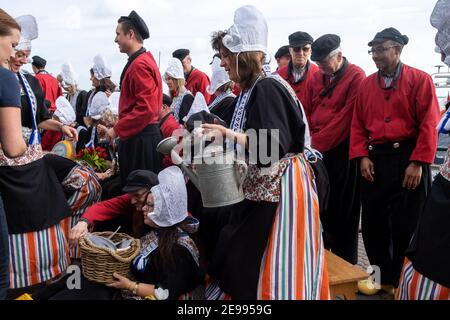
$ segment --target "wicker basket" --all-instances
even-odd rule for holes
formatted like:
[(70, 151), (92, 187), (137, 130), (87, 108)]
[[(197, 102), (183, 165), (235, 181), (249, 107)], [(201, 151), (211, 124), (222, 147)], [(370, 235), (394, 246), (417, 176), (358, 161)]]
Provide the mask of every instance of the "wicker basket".
[[(80, 252), (81, 250), (82, 270), (83, 274), (88, 280), (99, 283), (105, 284), (114, 282), (113, 273), (115, 272), (123, 276), (127, 276), (129, 271), (131, 262), (140, 253), (140, 241), (122, 233), (117, 233), (110, 239), (116, 243), (126, 239), (133, 239), (130, 249), (118, 252), (105, 248), (101, 248), (95, 247), (87, 237), (82, 237), (79, 242)], [(114, 232), (98, 232), (93, 234), (105, 237), (111, 236)]]

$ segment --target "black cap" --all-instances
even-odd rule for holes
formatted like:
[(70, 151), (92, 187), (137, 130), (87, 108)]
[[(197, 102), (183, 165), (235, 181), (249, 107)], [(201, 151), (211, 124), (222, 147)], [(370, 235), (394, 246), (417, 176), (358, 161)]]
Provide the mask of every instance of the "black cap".
[(124, 19), (130, 21), (136, 29), (137, 31), (144, 40), (149, 38), (149, 30), (146, 24), (142, 18), (133, 10), (128, 16), (121, 16), (120, 20)]
[(287, 45), (279, 48), (277, 52), (275, 54), (275, 58), (278, 59), (285, 56), (290, 56), (289, 50), (289, 46)]
[(149, 190), (154, 186), (158, 185), (158, 176), (151, 171), (147, 170), (135, 170), (130, 173), (127, 178), (126, 185), (123, 189), (123, 192), (128, 193), (134, 192), (142, 188), (148, 188)]
[(172, 54), (172, 55), (174, 58), (178, 58), (181, 61), (187, 56), (191, 53), (190, 52), (188, 49), (176, 49)]
[(380, 44), (386, 41), (391, 40), (396, 42), (402, 45), (406, 45), (409, 41), (409, 39), (406, 35), (402, 35), (398, 30), (392, 27), (383, 30), (375, 35), (374, 39), (368, 43), (368, 46), (372, 46), (376, 44)]
[(172, 98), (166, 94), (163, 94), (163, 98), (162, 102), (164, 105), (171, 106), (172, 102)]
[(289, 36), (289, 47), (302, 47), (308, 44), (313, 44), (314, 40), (311, 35), (305, 32), (304, 32), (299, 31), (294, 33)]
[(44, 59), (38, 56), (33, 56), (32, 59), (32, 65), (33, 65), (38, 68), (45, 68), (47, 61)]
[(341, 41), (340, 37), (334, 34), (325, 34), (312, 43), (312, 51), (311, 60), (316, 61), (320, 61), (327, 57), (331, 52), (338, 48), (339, 48)]

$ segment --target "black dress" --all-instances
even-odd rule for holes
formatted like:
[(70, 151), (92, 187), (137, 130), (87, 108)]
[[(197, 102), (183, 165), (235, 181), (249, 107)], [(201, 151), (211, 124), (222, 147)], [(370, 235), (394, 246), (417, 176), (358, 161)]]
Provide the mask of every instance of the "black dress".
[(230, 126), (235, 108), (236, 101), (235, 97), (230, 96), (230, 97), (225, 98), (216, 105), (211, 109), (210, 108), (210, 112), (216, 115), (226, 122), (228, 128)]
[(182, 100), (179, 112), (179, 122), (180, 124), (184, 124), (183, 118), (188, 115), (189, 112), (194, 100), (194, 98), (192, 94), (186, 94), (183, 98), (183, 100)]
[[(208, 270), (212, 277), (219, 280), (221, 289), (230, 295), (232, 299), (243, 300), (255, 300), (257, 296), (257, 287), (261, 262), (267, 244), (278, 202), (253, 201), (246, 199), (232, 208), (229, 223), (221, 230), (216, 248)], [(280, 83), (273, 79), (267, 78), (259, 81), (256, 85), (247, 104), (247, 119), (245, 123), (245, 129), (279, 129), (278, 145), (280, 158), (289, 153), (298, 153), (303, 152), (305, 127), (300, 109), (287, 90)], [(258, 136), (258, 144), (261, 145), (263, 138), (269, 141), (273, 131), (268, 130), (266, 135)]]
[[(29, 84), (36, 98), (37, 105), (36, 120), (37, 125), (42, 122), (46, 120), (51, 119), (51, 115), (48, 110), (44, 102), (45, 98), (42, 88), (38, 80), (33, 76), (29, 74), (25, 74), (25, 77)], [(32, 128), (32, 115), (28, 98), (24, 90), (21, 95), (21, 104), (22, 106), (21, 111), (22, 125), (23, 127)]]

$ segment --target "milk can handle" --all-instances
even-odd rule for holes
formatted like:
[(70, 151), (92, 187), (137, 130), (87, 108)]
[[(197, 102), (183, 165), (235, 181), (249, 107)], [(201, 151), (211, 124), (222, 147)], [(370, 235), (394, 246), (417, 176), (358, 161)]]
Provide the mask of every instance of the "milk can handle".
[[(248, 172), (248, 167), (245, 161), (241, 160), (236, 160), (236, 167), (235, 167), (237, 178), (238, 176), (239, 184), (239, 188), (241, 188), (244, 182)], [(239, 171), (239, 166), (237, 165), (242, 165), (244, 168), (244, 173), (241, 175)]]

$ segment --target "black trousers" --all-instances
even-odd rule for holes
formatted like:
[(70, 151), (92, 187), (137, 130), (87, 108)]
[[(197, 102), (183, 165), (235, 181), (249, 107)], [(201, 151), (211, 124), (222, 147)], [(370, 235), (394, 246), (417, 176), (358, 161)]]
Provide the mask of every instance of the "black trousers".
[(162, 155), (157, 152), (156, 148), (158, 144), (162, 139), (161, 133), (158, 125), (149, 125), (140, 133), (124, 141), (120, 141), (118, 150), (120, 173), (122, 187), (125, 186), (128, 175), (135, 170), (140, 169), (152, 171), (157, 174), (162, 170)]
[(362, 232), (367, 255), (372, 266), (378, 266), (381, 271), (381, 283), (397, 287), (407, 248), (417, 225), (419, 215), (423, 208), (431, 183), (430, 165), (423, 165), (422, 179), (419, 186), (414, 190), (408, 190), (402, 187), (406, 169), (410, 163), (410, 156), (415, 146), (415, 142), (400, 143), (400, 147), (394, 148), (392, 143), (373, 146), (373, 150), (369, 152), (369, 157), (374, 164), (375, 182), (370, 182), (361, 177), (362, 225)]
[(329, 201), (326, 210), (321, 211), (321, 220), (324, 231), (324, 246), (340, 257), (353, 264), (357, 264), (358, 254), (358, 233), (360, 213), (359, 178), (359, 171), (357, 161), (349, 161), (349, 141), (347, 140), (335, 148), (323, 154), (324, 158), (324, 163), (328, 173), (330, 189)]

